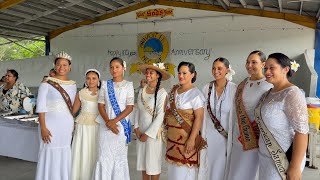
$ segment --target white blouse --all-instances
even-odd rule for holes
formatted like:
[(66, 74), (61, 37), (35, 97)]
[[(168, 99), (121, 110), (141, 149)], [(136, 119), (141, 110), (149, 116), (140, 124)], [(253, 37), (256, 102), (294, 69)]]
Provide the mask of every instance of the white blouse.
[(203, 108), (205, 103), (205, 99), (201, 91), (196, 87), (193, 88), (180, 94), (176, 93), (178, 92), (176, 90), (175, 96), (175, 100), (176, 108), (179, 109), (191, 109), (196, 110), (200, 108)]
[[(134, 105), (134, 92), (133, 83), (125, 80), (124, 80), (120, 82), (113, 82), (115, 95), (119, 106), (122, 112), (126, 107), (128, 105)], [(107, 82), (105, 80), (102, 84), (99, 94), (98, 101), (98, 103), (105, 104), (105, 109), (107, 114), (110, 119), (114, 119), (116, 116), (113, 109), (109, 99), (108, 92)], [(98, 123), (104, 123), (103, 119), (101, 118), (97, 118)], [(127, 115), (126, 120), (128, 117)]]
[(253, 122), (255, 118), (254, 115), (254, 110), (260, 99), (263, 93), (264, 93), (274, 86), (273, 85), (267, 82), (265, 78), (263, 78), (259, 80), (252, 80), (248, 79), (243, 90), (242, 99), (243, 97), (243, 103), (245, 107), (246, 112), (251, 122)]

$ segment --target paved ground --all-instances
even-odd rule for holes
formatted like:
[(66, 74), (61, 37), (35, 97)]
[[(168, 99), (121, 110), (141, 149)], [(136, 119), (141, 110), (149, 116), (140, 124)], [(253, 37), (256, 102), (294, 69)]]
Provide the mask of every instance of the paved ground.
[[(36, 169), (36, 163), (29, 162), (12, 158), (11, 158), (0, 156), (0, 180), (34, 180), (35, 173)], [(135, 142), (133, 141), (129, 146), (129, 163), (131, 179), (134, 180), (140, 180), (141, 178), (141, 173), (135, 170), (136, 156)], [(303, 180), (320, 180), (320, 170), (311, 169), (307, 167), (303, 173)], [(167, 171), (166, 166), (164, 161), (163, 164), (163, 171), (160, 178), (162, 180), (166, 180), (167, 178)]]

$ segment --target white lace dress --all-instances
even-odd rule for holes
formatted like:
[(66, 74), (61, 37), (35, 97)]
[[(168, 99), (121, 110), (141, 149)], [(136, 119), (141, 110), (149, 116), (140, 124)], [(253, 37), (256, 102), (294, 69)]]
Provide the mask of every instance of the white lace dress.
[[(142, 89), (138, 95), (137, 102), (138, 108), (136, 114), (135, 128), (139, 128), (140, 132), (149, 136), (146, 142), (142, 142), (137, 139), (137, 171), (145, 171), (149, 175), (156, 175), (161, 173), (162, 152), (163, 142), (161, 136), (160, 129), (164, 119), (164, 104), (167, 96), (167, 92), (162, 88), (158, 91), (157, 96), (157, 101), (155, 113), (156, 114), (154, 119), (152, 119), (152, 115), (154, 107), (154, 94), (146, 94), (146, 87)], [(144, 98), (142, 103), (141, 95)], [(147, 108), (150, 110), (145, 110), (147, 105)]]
[[(237, 115), (234, 107), (234, 113), (233, 117), (234, 121), (233, 144), (231, 152), (231, 160), (229, 172), (228, 176), (228, 180), (254, 180), (256, 177), (259, 162), (258, 155), (258, 148), (250, 150), (244, 151), (243, 146), (238, 139), (240, 135)], [(265, 78), (263, 78), (259, 80), (252, 80), (248, 79), (244, 87), (242, 97), (246, 112), (249, 118), (250, 122), (254, 122), (254, 110), (263, 93), (264, 93), (274, 86), (267, 82)]]
[[(36, 113), (45, 113), (45, 122), (47, 129), (52, 133), (51, 141), (49, 144), (45, 144), (41, 138), (41, 131), (39, 125), (39, 132), (40, 146), (39, 153), (36, 176), (36, 180), (71, 180), (71, 141), (74, 124), (73, 116), (71, 114), (68, 107), (59, 91), (47, 83), (41, 83), (38, 91), (37, 106)], [(75, 83), (70, 85), (60, 84), (63, 89), (67, 92), (71, 99), (73, 104), (75, 97), (77, 89)]]
[[(278, 92), (271, 92), (265, 100), (262, 106), (261, 111), (262, 118), (265, 124), (276, 140), (284, 151), (287, 151), (292, 143), (295, 133), (295, 131), (303, 134), (307, 134), (309, 130), (308, 121), (308, 115), (305, 98), (299, 88), (295, 86), (291, 86)], [(261, 136), (260, 135), (259, 142), (259, 180), (281, 180), (281, 178), (277, 171), (274, 163), (271, 157)], [(301, 171), (303, 171), (305, 164), (305, 157), (301, 164)]]
[[(217, 99), (217, 97), (214, 85), (212, 88), (210, 99), (211, 110), (220, 122), (222, 126), (229, 134), (227, 139), (218, 132), (213, 123), (208, 113), (207, 107), (205, 107), (205, 115), (204, 121), (206, 124), (206, 136), (208, 144), (208, 168), (209, 176), (208, 180), (221, 180), (225, 179), (228, 171), (228, 162), (230, 158), (231, 145), (232, 141), (232, 125), (233, 127), (232, 112), (233, 105), (236, 89), (236, 84), (229, 81), (223, 93)], [(203, 87), (203, 92), (207, 100), (208, 96), (209, 83)]]
[(97, 151), (97, 140), (99, 129), (99, 124), (95, 121), (99, 113), (98, 110), (98, 104), (97, 102), (98, 98), (98, 94), (92, 96), (91, 93), (86, 87), (79, 92), (79, 96), (81, 103), (81, 110), (80, 114), (76, 117), (76, 126), (72, 146), (72, 180), (90, 180), (92, 176), (94, 166), (96, 161)]
[[(128, 147), (126, 144), (126, 137), (124, 133), (124, 129), (120, 121), (117, 123), (119, 132), (118, 134), (114, 134), (112, 131), (107, 128), (103, 119), (99, 114), (97, 120), (100, 124), (100, 130), (98, 144), (98, 155), (96, 164), (93, 176), (93, 179), (98, 180), (130, 180), (129, 171), (127, 154), (128, 152)], [(134, 105), (134, 91), (132, 82), (124, 80), (121, 82), (114, 82), (114, 89), (116, 98), (120, 108), (123, 112), (127, 105)], [(112, 107), (108, 95), (107, 84), (108, 83), (104, 82), (99, 93), (98, 103), (105, 104), (105, 108), (110, 120), (114, 119), (116, 116)], [(125, 120), (129, 121), (128, 116)]]

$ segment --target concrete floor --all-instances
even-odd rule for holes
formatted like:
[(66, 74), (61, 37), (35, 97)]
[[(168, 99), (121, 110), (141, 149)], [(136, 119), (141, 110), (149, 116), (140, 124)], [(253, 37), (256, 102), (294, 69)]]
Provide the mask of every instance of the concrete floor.
[[(29, 162), (12, 158), (11, 158), (0, 156), (0, 180), (34, 180), (36, 168), (36, 163)], [(138, 180), (142, 179), (141, 177), (141, 173), (136, 171), (136, 154), (135, 141), (133, 141), (129, 146), (129, 164), (131, 179), (134, 180)], [(320, 178), (320, 170), (311, 169), (306, 167), (303, 173), (303, 180), (319, 180)], [(162, 167), (162, 172), (160, 178), (162, 180), (166, 180), (167, 178), (167, 171), (166, 164), (164, 161)]]

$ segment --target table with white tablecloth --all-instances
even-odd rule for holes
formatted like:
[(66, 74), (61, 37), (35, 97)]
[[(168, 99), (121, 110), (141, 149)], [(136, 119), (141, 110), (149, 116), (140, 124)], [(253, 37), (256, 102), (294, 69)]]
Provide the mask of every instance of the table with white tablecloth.
[(5, 119), (2, 117), (0, 117), (0, 155), (3, 156), (11, 157), (24, 160), (33, 162), (37, 162), (38, 157), (39, 145), (39, 135), (38, 130), (37, 123), (33, 122), (26, 122), (15, 120), (16, 119), (10, 120)]

